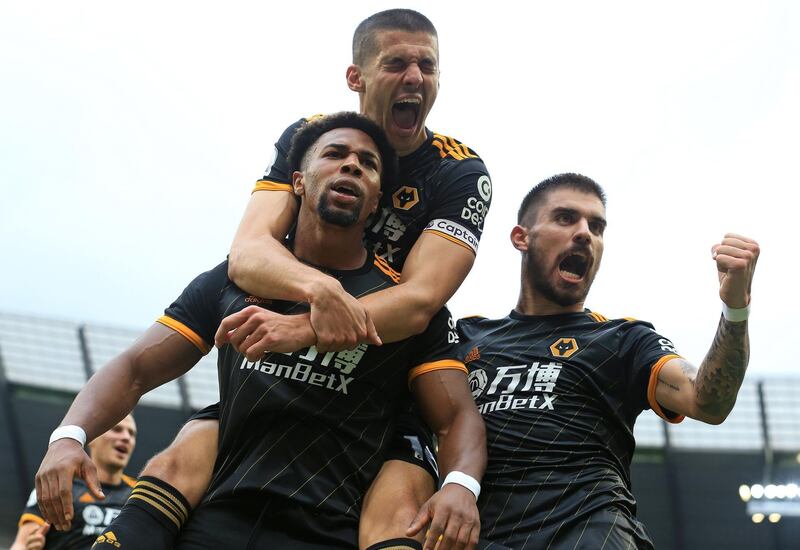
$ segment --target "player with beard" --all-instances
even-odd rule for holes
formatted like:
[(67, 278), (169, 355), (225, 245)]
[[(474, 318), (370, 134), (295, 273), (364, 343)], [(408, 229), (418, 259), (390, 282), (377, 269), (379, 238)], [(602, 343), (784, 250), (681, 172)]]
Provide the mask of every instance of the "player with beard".
[(75, 520), (68, 530), (51, 530), (36, 502), (36, 493), (32, 492), (24, 512), (19, 521), (19, 529), (11, 550), (86, 550), (118, 514), (131, 493), (135, 480), (125, 475), (123, 471), (127, 466), (136, 444), (137, 429), (133, 417), (129, 414), (112, 428), (95, 439), (88, 444), (92, 467), (96, 470), (95, 483), (76, 482), (72, 487), (71, 500), (75, 513)]
[(608, 549), (653, 548), (648, 535), (636, 516), (635, 502), (630, 487), (630, 465), (635, 445), (633, 429), (636, 416), (649, 407), (668, 422), (679, 422), (686, 416), (715, 425), (723, 421), (732, 409), (748, 363), (747, 321), (751, 282), (760, 247), (753, 240), (730, 233), (711, 249), (719, 275), (723, 313), (711, 348), (698, 369), (677, 354), (674, 346), (648, 323), (631, 319), (609, 320), (583, 306), (601, 262), (606, 221), (604, 192), (593, 180), (577, 174), (560, 174), (537, 185), (523, 200), (510, 241), (522, 253), (521, 290), (516, 308), (503, 319), (470, 318), (458, 322), (474, 397), (486, 424), (489, 460), (479, 501), (485, 548), (541, 549)]
[[(167, 533), (171, 538), (183, 526), (178, 548), (352, 548), (357, 544), (359, 503), (382, 464), (396, 412), (410, 401), (412, 392), (429, 424), (440, 436), (440, 462), (443, 471), (478, 480), (485, 465), (483, 426), (469, 394), (464, 364), (456, 360), (452, 319), (443, 307), (423, 334), (395, 343), (322, 354), (314, 346), (295, 351), (296, 341), (286, 342), (252, 362), (228, 344), (220, 349), (218, 362), (221, 399), (219, 453), (207, 494), (188, 519), (188, 502), (159, 479), (141, 477), (129, 502), (111, 529), (115, 542), (127, 549), (165, 547), (162, 532), (137, 523), (137, 510), (172, 524)], [(295, 192), (302, 197), (296, 231), (289, 247), (299, 259), (326, 271), (353, 295), (359, 296), (395, 285), (399, 275), (362, 245), (366, 219), (377, 210), (382, 181), (393, 183), (396, 157), (379, 127), (362, 115), (343, 113), (310, 122), (295, 135), (289, 157)], [(78, 396), (63, 421), (73, 430), (82, 430), (91, 435), (134, 405), (143, 392), (185, 373), (211, 348), (216, 330), (225, 316), (249, 309), (251, 318), (264, 316), (285, 324), (300, 342), (312, 331), (303, 318), (307, 303), (259, 299), (236, 287), (227, 276), (227, 261), (194, 280), (151, 329), (129, 349), (96, 374)], [(73, 440), (65, 439), (51, 444), (36, 479), (46, 490), (39, 501), (53, 513), (65, 513), (53, 487), (64, 487), (76, 472), (84, 472), (85, 456)], [(477, 512), (474, 494), (459, 484), (450, 484), (436, 495), (451, 503), (467, 527), (464, 537), (477, 540)], [(101, 549), (111, 540), (108, 531), (94, 545)], [(127, 522), (122, 520), (128, 511), (135, 514)], [(135, 499), (138, 490), (147, 498)]]

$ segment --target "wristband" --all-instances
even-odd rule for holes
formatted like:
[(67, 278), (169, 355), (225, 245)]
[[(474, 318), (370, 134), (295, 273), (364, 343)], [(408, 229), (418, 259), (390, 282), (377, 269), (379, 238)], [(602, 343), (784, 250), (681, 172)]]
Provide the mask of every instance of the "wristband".
[(76, 425), (66, 425), (56, 428), (51, 434), (48, 445), (60, 439), (69, 438), (79, 442), (82, 447), (86, 445), (86, 433), (82, 428)]
[(441, 485), (442, 488), (449, 483), (455, 483), (460, 485), (472, 492), (477, 500), (481, 491), (480, 483), (472, 477), (460, 471), (450, 471), (445, 478)]
[(749, 316), (750, 310), (750, 304), (743, 308), (731, 308), (723, 302), (722, 305), (722, 312), (723, 316), (727, 321), (732, 322), (741, 322), (747, 320)]

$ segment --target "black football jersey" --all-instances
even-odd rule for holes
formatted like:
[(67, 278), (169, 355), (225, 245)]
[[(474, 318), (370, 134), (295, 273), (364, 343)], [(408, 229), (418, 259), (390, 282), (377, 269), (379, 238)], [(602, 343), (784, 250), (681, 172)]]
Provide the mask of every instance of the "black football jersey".
[[(350, 521), (346, 544), (356, 544), (360, 501), (383, 461), (383, 453), (391, 438), (393, 413), (410, 403), (409, 382), (416, 376), (441, 368), (467, 369), (456, 358), (455, 325), (445, 307), (434, 317), (425, 333), (400, 342), (378, 346), (361, 345), (349, 351), (320, 353), (313, 347), (289, 354), (271, 352), (252, 363), (228, 345), (219, 350), (218, 368), (221, 403), (219, 452), (211, 484), (201, 507), (240, 498), (264, 497), (262, 503), (277, 498)], [(158, 321), (181, 333), (203, 351), (209, 350), (221, 319), (254, 304), (284, 314), (307, 312), (307, 304), (268, 300), (248, 295), (229, 281), (226, 261), (195, 279)], [(396, 284), (397, 274), (383, 260), (370, 256), (361, 269), (343, 272), (326, 270), (356, 297)]]
[[(380, 210), (368, 228), (365, 236), (370, 249), (378, 256), (384, 259), (396, 270), (401, 271), (407, 255), (423, 231), (430, 231), (476, 253), (492, 199), (492, 187), (488, 172), (482, 160), (473, 150), (453, 138), (426, 130), (427, 140), (416, 151), (399, 159), (398, 185), (390, 192), (383, 195)], [(254, 191), (269, 190), (292, 191), (291, 178), (286, 161), (292, 137), (297, 129), (310, 118), (297, 121), (285, 130), (276, 144), (272, 159), (262, 178), (256, 182)]]
[[(72, 492), (73, 498), (74, 516), (70, 530), (65, 532), (57, 531), (52, 526), (46, 535), (45, 546), (48, 550), (86, 550), (91, 547), (95, 540), (108, 526), (119, 513), (130, 495), (136, 480), (124, 475), (123, 480), (119, 485), (101, 484), (105, 499), (99, 500), (94, 498), (83, 481), (78, 478), (74, 479)], [(23, 513), (19, 521), (19, 525), (31, 521), (41, 525), (45, 522), (38, 507), (35, 491), (32, 491)]]
[(635, 446), (633, 428), (636, 417), (648, 407), (673, 422), (682, 420), (661, 409), (655, 399), (655, 381), (662, 364), (678, 355), (670, 341), (656, 333), (650, 323), (627, 319), (609, 320), (588, 310), (578, 313), (544, 316), (525, 316), (514, 312), (498, 321), (471, 317), (457, 323), (462, 342), (461, 353), (469, 371), (470, 387), (487, 428), (488, 462), (479, 502), (482, 524), (481, 537), (514, 548), (600, 548), (606, 537), (619, 535), (622, 528), (633, 533), (620, 546), (649, 547), (647, 534), (635, 518), (635, 502), (630, 487), (630, 465)]

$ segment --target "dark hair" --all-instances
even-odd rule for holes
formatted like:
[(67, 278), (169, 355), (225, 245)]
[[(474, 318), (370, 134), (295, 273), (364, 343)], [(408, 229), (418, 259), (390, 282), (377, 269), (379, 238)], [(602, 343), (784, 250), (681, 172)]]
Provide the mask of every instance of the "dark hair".
[(367, 18), (360, 23), (354, 32), (352, 48), (353, 52), (353, 64), (362, 65), (371, 57), (377, 53), (378, 47), (376, 37), (377, 31), (390, 30), (398, 30), (410, 32), (423, 32), (438, 38), (437, 32), (431, 21), (425, 16), (418, 12), (408, 9), (392, 9), (379, 12)]
[(606, 204), (606, 196), (604, 191), (601, 186), (592, 179), (577, 173), (563, 173), (548, 178), (534, 186), (528, 193), (523, 200), (519, 209), (517, 219), (517, 224), (522, 224), (524, 220), (532, 210), (535, 215), (535, 210), (549, 193), (555, 189), (564, 188), (574, 189), (585, 193), (597, 195), (604, 207)]
[(287, 159), (290, 172), (301, 170), (306, 154), (322, 135), (330, 131), (340, 128), (350, 128), (362, 131), (370, 137), (377, 147), (381, 158), (381, 190), (385, 193), (390, 192), (393, 188), (397, 179), (398, 159), (383, 130), (372, 120), (360, 114), (353, 112), (340, 112), (334, 114), (313, 118), (298, 128), (293, 137)]

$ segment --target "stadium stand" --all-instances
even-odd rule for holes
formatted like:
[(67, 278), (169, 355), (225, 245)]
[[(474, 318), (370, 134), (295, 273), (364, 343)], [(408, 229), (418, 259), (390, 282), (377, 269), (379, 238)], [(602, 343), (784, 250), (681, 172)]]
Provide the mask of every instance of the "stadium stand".
[[(790, 484), (800, 482), (800, 376), (751, 376), (745, 381), (734, 410), (724, 425), (710, 426), (688, 419), (676, 427), (665, 423), (649, 411), (640, 416), (636, 426), (637, 451), (633, 461), (632, 482), (639, 504), (639, 516), (649, 528), (657, 548), (675, 550), (708, 548), (777, 550), (800, 548), (800, 492)], [(0, 524), (0, 549), (10, 546), (22, 507), (33, 487), (33, 478), (46, 446), (48, 436), (88, 377), (131, 343), (141, 331), (84, 324), (0, 312)], [(189, 413), (217, 400), (216, 354), (215, 349), (185, 376), (146, 395), (135, 412), (140, 434), (129, 472), (135, 475), (149, 457), (167, 445)], [(772, 485), (772, 499), (756, 486), (763, 488)]]

